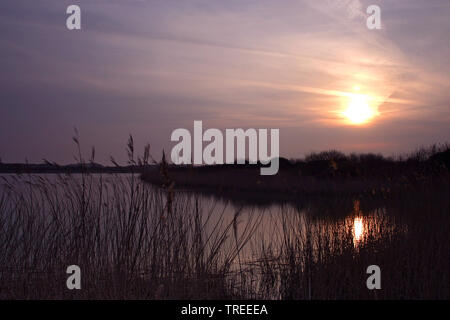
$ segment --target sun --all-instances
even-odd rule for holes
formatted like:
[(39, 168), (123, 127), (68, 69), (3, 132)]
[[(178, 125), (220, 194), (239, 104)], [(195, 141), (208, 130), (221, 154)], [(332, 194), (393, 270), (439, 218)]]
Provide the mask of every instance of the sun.
[(358, 125), (366, 123), (376, 115), (375, 110), (370, 107), (368, 100), (369, 100), (368, 96), (361, 94), (352, 94), (350, 97), (350, 101), (347, 108), (343, 113), (343, 114), (348, 120), (351, 124)]

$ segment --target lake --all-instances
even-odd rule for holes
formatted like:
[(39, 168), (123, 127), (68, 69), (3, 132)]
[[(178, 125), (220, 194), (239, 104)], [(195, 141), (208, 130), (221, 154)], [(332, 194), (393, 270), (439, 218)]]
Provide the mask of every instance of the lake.
[[(350, 297), (359, 293), (363, 299), (372, 297), (365, 287), (365, 269), (372, 264), (382, 264), (386, 270), (394, 270), (397, 264), (395, 255), (418, 249), (415, 239), (419, 234), (411, 207), (403, 208), (404, 203), (398, 199), (357, 197), (305, 197), (289, 203), (253, 203), (188, 191), (159, 188), (143, 182), (137, 176), (127, 175), (1, 175), (0, 204), (3, 240), (11, 245), (2, 247), (4, 259), (0, 263), (3, 269), (11, 269), (12, 265), (20, 265), (21, 271), (12, 272), (14, 280), (23, 277), (23, 269), (52, 270), (66, 264), (77, 264), (89, 270), (92, 283), (97, 283), (96, 272), (103, 272), (114, 283), (117, 273), (143, 286), (150, 286), (155, 298), (202, 296), (201, 289), (208, 293), (208, 297), (267, 298), (271, 299), (329, 297)], [(350, 282), (353, 292), (335, 290), (346, 279)], [(446, 266), (445, 262), (439, 260), (433, 269)], [(424, 272), (414, 268), (413, 278)], [(408, 254), (405, 259), (412, 263), (417, 261)], [(434, 246), (439, 254), (445, 247)], [(440, 208), (438, 203), (428, 214)], [(392, 279), (399, 282), (397, 272)], [(418, 240), (436, 241), (427, 237)]]

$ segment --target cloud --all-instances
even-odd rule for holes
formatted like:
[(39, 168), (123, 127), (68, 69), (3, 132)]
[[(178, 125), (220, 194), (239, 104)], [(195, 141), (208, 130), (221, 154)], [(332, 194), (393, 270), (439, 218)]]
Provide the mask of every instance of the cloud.
[[(131, 132), (139, 132), (143, 141), (152, 139), (156, 149), (168, 148), (171, 130), (203, 119), (207, 125), (221, 127), (277, 127), (293, 137), (285, 140), (284, 153), (292, 155), (301, 152), (302, 145), (294, 144), (295, 135), (308, 137), (304, 147), (318, 149), (334, 144), (347, 148), (364, 146), (390, 150), (386, 141), (387, 123), (393, 126), (392, 145), (412, 144), (410, 136), (420, 135), (417, 140), (432, 142), (447, 132), (449, 116), (449, 76), (444, 66), (450, 62), (450, 23), (448, 19), (450, 7), (447, 1), (374, 1), (382, 7), (383, 31), (367, 30), (365, 9), (373, 1), (355, 0), (326, 1), (300, 0), (160, 1), (79, 0), (82, 11), (82, 32), (70, 32), (65, 29), (65, 8), (71, 1), (47, 0), (43, 1), (5, 0), (0, 2), (0, 23), (1, 113), (0, 126), (3, 134), (2, 151), (20, 160), (38, 145), (44, 150), (65, 149), (55, 135), (66, 126), (69, 140), (71, 127), (76, 124), (92, 134), (93, 142), (110, 146), (109, 153), (121, 153), (122, 145), (112, 146)], [(368, 95), (376, 97), (381, 115), (365, 133), (341, 126), (338, 111), (345, 107), (349, 93), (356, 84)], [(66, 151), (61, 151), (59, 159), (72, 158)]]

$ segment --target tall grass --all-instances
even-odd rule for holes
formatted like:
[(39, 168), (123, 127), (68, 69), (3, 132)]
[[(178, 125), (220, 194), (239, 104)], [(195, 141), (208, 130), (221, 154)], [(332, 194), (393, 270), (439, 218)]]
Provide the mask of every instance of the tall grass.
[[(382, 198), (375, 197), (370, 201), (365, 197), (352, 198), (354, 206), (349, 208), (347, 199), (323, 198), (320, 206), (314, 201), (297, 209), (282, 205), (279, 214), (271, 216), (264, 212), (249, 212), (246, 208), (236, 207), (232, 216), (227, 216), (223, 207), (203, 203), (202, 198), (194, 194), (175, 192), (167, 164), (164, 159), (159, 165), (164, 187), (156, 188), (142, 183), (138, 175), (95, 175), (85, 172), (80, 175), (56, 175), (44, 177), (35, 175), (3, 175), (0, 190), (0, 298), (67, 299), (234, 299), (252, 298), (273, 299), (394, 299), (403, 298), (424, 299), (429, 298), (448, 299), (450, 295), (449, 276), (450, 260), (448, 183), (435, 184), (432, 179), (399, 192), (384, 193)], [(382, 272), (382, 291), (369, 291), (365, 284), (367, 267), (372, 264), (380, 265)], [(66, 286), (66, 268), (73, 264), (80, 266), (82, 274), (82, 290), (68, 290)], [(149, 163), (148, 147), (141, 158), (136, 159), (131, 138), (128, 145), (129, 163)], [(355, 241), (354, 219), (362, 217), (365, 225), (363, 239)], [(81, 165), (93, 160), (95, 151), (87, 162), (79, 152), (78, 159)]]
[[(355, 241), (353, 221), (363, 213), (356, 209), (346, 218), (332, 224), (316, 223), (302, 215), (282, 214), (281, 231), (276, 238), (281, 239), (273, 246), (266, 247), (261, 250), (264, 254), (259, 263), (260, 270), (267, 275), (266, 287), (282, 299), (450, 299), (449, 277), (450, 263), (450, 239), (448, 232), (450, 221), (448, 202), (443, 192), (440, 196), (432, 196), (433, 202), (402, 201), (392, 200), (388, 206), (374, 211), (368, 216), (363, 216), (365, 234), (359, 241)], [(381, 267), (382, 290), (368, 290), (366, 286), (366, 268), (371, 265), (377, 265)]]
[[(168, 211), (166, 191), (154, 189), (144, 185), (133, 175), (125, 177), (108, 177), (87, 175), (78, 177), (60, 175), (56, 179), (33, 176), (4, 178), (4, 190), (0, 196), (0, 298), (194, 298), (224, 298), (240, 295), (232, 280), (238, 281), (238, 276), (229, 277), (235, 270), (240, 251), (251, 236), (258, 219), (249, 219), (237, 232), (237, 218), (227, 222), (222, 213), (204, 209), (195, 197), (177, 195)], [(66, 289), (66, 267), (73, 264), (79, 265), (82, 271), (82, 290), (72, 292)]]
[[(117, 176), (84, 174), (78, 175), (59, 175), (48, 177), (25, 175), (2, 177), (3, 181), (0, 196), (0, 298), (100, 298), (108, 299), (127, 298), (162, 299), (185, 298), (197, 299), (210, 298), (227, 298), (241, 294), (235, 285), (239, 278), (230, 276), (236, 266), (237, 257), (257, 224), (254, 219), (248, 220), (239, 235), (236, 226), (238, 213), (233, 221), (226, 221), (220, 212), (206, 211), (196, 197), (174, 196), (169, 189), (156, 189), (142, 184), (137, 175)], [(82, 273), (82, 290), (69, 291), (66, 287), (66, 267), (73, 264), (80, 266)], [(135, 163), (133, 142), (131, 137), (128, 146), (129, 163)], [(139, 163), (148, 161), (147, 150)], [(86, 163), (79, 152), (78, 161), (82, 164)], [(80, 150), (78, 140), (75, 136), (74, 140)]]

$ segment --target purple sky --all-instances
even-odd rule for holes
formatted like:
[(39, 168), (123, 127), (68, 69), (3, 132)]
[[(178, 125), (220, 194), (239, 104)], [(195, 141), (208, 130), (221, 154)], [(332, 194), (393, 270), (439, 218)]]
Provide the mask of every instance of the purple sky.
[[(99, 162), (107, 163), (110, 155), (122, 161), (125, 157), (125, 144), (129, 134), (133, 134), (138, 148), (149, 142), (155, 157), (159, 157), (162, 149), (171, 150), (170, 133), (177, 128), (192, 129), (194, 120), (203, 120), (203, 128), (280, 128), (280, 153), (287, 157), (300, 157), (309, 152), (333, 148), (348, 152), (381, 152), (387, 155), (402, 153), (423, 145), (450, 141), (450, 0), (398, 0), (394, 1), (332, 0), (321, 1), (313, 0), (163, 0), (85, 0), (81, 1), (45, 0), (0, 0), (0, 156), (4, 162), (24, 161), (39, 162), (44, 158), (62, 163), (73, 162), (74, 146), (71, 139), (74, 125), (78, 128), (85, 152), (95, 145)], [(379, 114), (364, 125), (351, 125), (341, 115), (349, 103), (347, 94), (357, 86), (360, 93), (376, 99), (370, 104)], [(82, 31), (70, 31), (65, 28), (66, 9), (69, 4), (79, 4), (82, 10)], [(382, 30), (367, 30), (365, 9), (372, 4), (381, 6)]]

